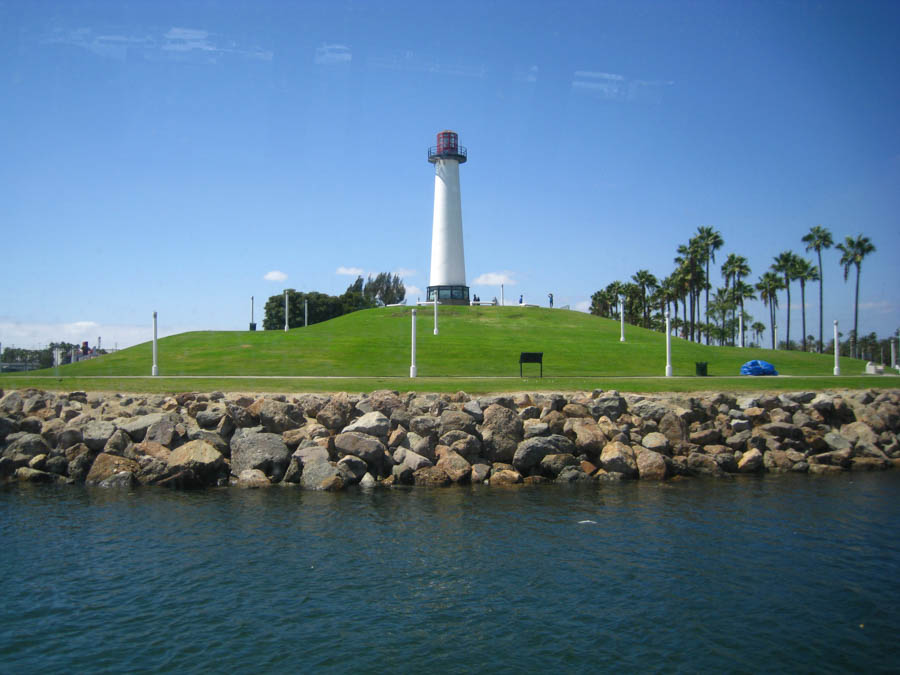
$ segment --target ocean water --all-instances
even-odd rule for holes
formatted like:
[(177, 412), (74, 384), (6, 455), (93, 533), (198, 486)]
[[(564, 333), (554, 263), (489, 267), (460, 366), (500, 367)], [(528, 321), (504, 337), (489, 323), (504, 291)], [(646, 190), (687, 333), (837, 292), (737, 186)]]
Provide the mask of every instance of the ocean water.
[(0, 487), (0, 673), (138, 672), (600, 672), (887, 672), (899, 669), (900, 472), (829, 477), (790, 476), (574, 487), (414, 489), (315, 493), (286, 488), (178, 492), (159, 489), (115, 490), (29, 485)]

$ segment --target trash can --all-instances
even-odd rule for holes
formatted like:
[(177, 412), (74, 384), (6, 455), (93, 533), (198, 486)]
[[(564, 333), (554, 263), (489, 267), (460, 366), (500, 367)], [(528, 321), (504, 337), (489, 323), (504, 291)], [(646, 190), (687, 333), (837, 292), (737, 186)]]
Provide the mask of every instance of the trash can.
[(696, 376), (707, 376), (707, 370), (708, 362), (695, 362), (696, 372)]

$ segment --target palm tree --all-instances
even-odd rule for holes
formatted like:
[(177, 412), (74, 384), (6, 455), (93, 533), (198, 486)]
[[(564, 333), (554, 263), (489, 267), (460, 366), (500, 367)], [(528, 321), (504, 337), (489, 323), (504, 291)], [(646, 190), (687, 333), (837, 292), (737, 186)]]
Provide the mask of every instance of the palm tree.
[(724, 243), (720, 233), (711, 227), (702, 226), (697, 229), (696, 239), (700, 255), (700, 261), (705, 263), (706, 267), (706, 280), (704, 285), (705, 291), (705, 321), (707, 325), (706, 332), (706, 344), (709, 345), (709, 318), (708, 314), (709, 310), (709, 269), (710, 261), (715, 262), (715, 251), (722, 247)]
[(845, 242), (837, 244), (836, 248), (842, 252), (840, 262), (844, 270), (844, 278), (846, 283), (851, 265), (856, 266), (856, 281), (853, 336), (851, 348), (851, 352), (856, 358), (856, 338), (858, 334), (858, 310), (860, 270), (862, 261), (865, 257), (876, 250), (870, 239), (859, 234), (855, 239), (849, 236), (845, 236)]
[(683, 283), (685, 284), (687, 293), (690, 301), (690, 333), (689, 338), (693, 341), (694, 337), (695, 317), (695, 291), (698, 285), (699, 270), (697, 268), (699, 260), (699, 251), (696, 238), (692, 238), (687, 245), (680, 245), (677, 250), (678, 256), (673, 260), (679, 266)]
[(807, 281), (819, 281), (819, 275), (818, 268), (812, 264), (805, 258), (798, 257), (795, 267), (795, 279), (799, 280), (801, 289), (802, 326), (803, 346), (803, 350), (807, 351), (805, 310), (805, 285)]
[(649, 317), (647, 299), (647, 288), (652, 289), (658, 287), (658, 282), (655, 276), (647, 270), (639, 270), (632, 276), (632, 280), (639, 286), (641, 293), (641, 302), (643, 322), (645, 328), (649, 328)]
[[(733, 305), (732, 316), (732, 321), (735, 321), (736, 310), (739, 303), (742, 312), (743, 310), (743, 301), (738, 302), (738, 297), (737, 290), (742, 278), (749, 276), (751, 272), (750, 268), (745, 257), (732, 253), (728, 257), (720, 270), (725, 278), (725, 285), (726, 291), (731, 285), (732, 291), (732, 301)], [(732, 333), (732, 345), (736, 344)], [(745, 284), (745, 287), (750, 287)]]
[(765, 330), (765, 325), (761, 322), (754, 322), (750, 327), (750, 328), (754, 335), (755, 341), (757, 342), (761, 341), (763, 334)]
[(771, 267), (772, 271), (782, 274), (784, 281), (784, 287), (787, 292), (787, 303), (786, 310), (787, 316), (786, 343), (787, 349), (791, 349), (790, 336), (790, 282), (796, 278), (796, 269), (798, 257), (793, 251), (784, 251), (776, 256)]
[(775, 336), (775, 311), (778, 306), (777, 292), (784, 287), (784, 283), (779, 275), (772, 271), (766, 271), (756, 284), (756, 288), (760, 293), (760, 298), (769, 309), (770, 319), (770, 323), (772, 334), (772, 349), (776, 349)]
[(830, 248), (833, 244), (832, 236), (829, 230), (821, 226), (815, 226), (810, 229), (809, 233), (802, 238), (802, 241), (807, 244), (806, 251), (815, 250), (818, 256), (819, 285), (819, 333), (818, 350), (821, 354), (823, 350), (823, 274), (821, 250)]

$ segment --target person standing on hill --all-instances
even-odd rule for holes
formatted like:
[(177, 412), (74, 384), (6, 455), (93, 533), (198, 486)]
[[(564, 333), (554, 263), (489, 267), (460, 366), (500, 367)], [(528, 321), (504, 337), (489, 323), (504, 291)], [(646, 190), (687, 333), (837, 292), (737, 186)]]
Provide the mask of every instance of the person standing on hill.
[(552, 308), (553, 308), (553, 295), (552, 293), (548, 293), (549, 303), (549, 307)]

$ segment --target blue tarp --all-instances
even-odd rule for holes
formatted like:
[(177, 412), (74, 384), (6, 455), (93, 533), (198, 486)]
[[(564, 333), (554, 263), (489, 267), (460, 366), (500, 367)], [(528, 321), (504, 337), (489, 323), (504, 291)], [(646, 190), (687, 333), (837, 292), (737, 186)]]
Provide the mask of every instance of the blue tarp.
[(760, 360), (751, 360), (742, 365), (740, 369), (740, 375), (752, 375), (756, 376), (765, 375), (778, 375), (778, 374), (773, 365), (767, 362)]

